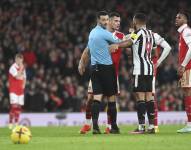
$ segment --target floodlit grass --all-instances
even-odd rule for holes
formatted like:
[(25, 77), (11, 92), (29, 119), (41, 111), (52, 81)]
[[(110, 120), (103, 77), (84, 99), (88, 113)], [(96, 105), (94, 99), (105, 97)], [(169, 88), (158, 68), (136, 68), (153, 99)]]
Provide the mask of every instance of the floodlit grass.
[(184, 126), (176, 125), (164, 125), (160, 127), (160, 133), (153, 135), (147, 135), (149, 134), (141, 135), (132, 135), (127, 132), (134, 129), (134, 126), (124, 126), (120, 127), (122, 133), (118, 135), (103, 135), (105, 134), (97, 135), (92, 135), (91, 131), (89, 134), (82, 135), (78, 133), (80, 127), (35, 127), (31, 128), (32, 134), (32, 139), (29, 144), (24, 145), (18, 144), (13, 144), (10, 139), (10, 130), (7, 128), (0, 128), (0, 150), (123, 150), (121, 149), (128, 150), (191, 150), (191, 134), (180, 134), (176, 133), (176, 130)]

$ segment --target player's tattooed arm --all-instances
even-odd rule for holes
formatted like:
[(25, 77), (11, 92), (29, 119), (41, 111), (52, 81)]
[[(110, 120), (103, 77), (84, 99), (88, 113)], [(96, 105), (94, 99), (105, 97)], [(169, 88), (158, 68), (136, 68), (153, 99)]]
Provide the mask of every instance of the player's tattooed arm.
[(119, 48), (126, 48), (132, 46), (133, 42), (129, 39), (127, 40), (125, 40), (119, 43), (110, 45), (109, 48), (110, 52), (112, 53), (113, 52), (117, 52), (115, 51)]
[(83, 75), (85, 71), (85, 69), (89, 61), (89, 58), (90, 56), (88, 47), (86, 47), (83, 52), (81, 58), (79, 62), (78, 68), (78, 72), (79, 70), (80, 75)]

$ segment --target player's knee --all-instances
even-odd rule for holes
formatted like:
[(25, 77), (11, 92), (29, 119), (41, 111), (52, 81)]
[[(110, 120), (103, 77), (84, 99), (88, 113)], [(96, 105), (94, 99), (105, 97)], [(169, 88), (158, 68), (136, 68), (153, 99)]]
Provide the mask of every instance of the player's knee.
[(88, 101), (92, 101), (93, 99), (93, 94), (88, 94)]
[(93, 98), (94, 100), (101, 101), (102, 99), (102, 95), (101, 94), (99, 95), (94, 95)]
[(18, 104), (14, 103), (16, 104), (11, 104), (12, 109), (13, 108), (17, 108), (18, 106)]
[(145, 100), (145, 93), (143, 92), (135, 92), (134, 95), (137, 101), (141, 100)]
[(115, 95), (111, 95), (113, 96), (109, 96), (108, 99), (109, 102), (116, 102), (116, 98)]
[(154, 95), (153, 97), (152, 92), (147, 92), (146, 95), (146, 101), (154, 100)]

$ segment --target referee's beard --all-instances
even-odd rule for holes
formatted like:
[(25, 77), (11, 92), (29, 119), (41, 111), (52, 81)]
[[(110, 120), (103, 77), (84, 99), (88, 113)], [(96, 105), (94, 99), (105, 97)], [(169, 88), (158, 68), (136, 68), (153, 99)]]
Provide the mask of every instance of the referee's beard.
[(107, 25), (107, 23), (104, 24), (100, 22), (98, 24), (104, 29), (106, 29)]
[(106, 29), (106, 25), (101, 24), (102, 28), (105, 29)]

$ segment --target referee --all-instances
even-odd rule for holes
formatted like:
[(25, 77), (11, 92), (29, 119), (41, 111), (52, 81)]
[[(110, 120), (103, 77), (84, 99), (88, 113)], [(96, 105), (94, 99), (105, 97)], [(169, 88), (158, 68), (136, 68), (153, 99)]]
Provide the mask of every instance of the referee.
[[(91, 30), (90, 35), (89, 33), (88, 49), (90, 50), (91, 60), (91, 77), (93, 92), (93, 99), (91, 111), (92, 112), (93, 132), (93, 134), (99, 134), (101, 133), (98, 125), (98, 121), (100, 108), (100, 104), (103, 95), (109, 97), (109, 100), (110, 99), (114, 98), (117, 93), (117, 80), (116, 75), (111, 56), (109, 49), (109, 44), (113, 43), (117, 43), (121, 41), (120, 40), (115, 38), (114, 37), (112, 33), (105, 29), (105, 24), (102, 23), (106, 21), (108, 22), (109, 17), (107, 12), (103, 11), (101, 11), (97, 13), (97, 26)], [(116, 130), (116, 134), (117, 133), (119, 132), (119, 128), (117, 127), (116, 120), (116, 116), (115, 119), (111, 122), (112, 130)], [(116, 111), (112, 113), (116, 114)]]
[(151, 53), (154, 48), (156, 48), (154, 37), (152, 31), (147, 29), (146, 26), (146, 15), (142, 13), (136, 13), (133, 19), (133, 23), (135, 31), (131, 34), (130, 39), (120, 43), (114, 44), (110, 46), (110, 50), (111, 52), (116, 49), (120, 47), (121, 48), (132, 46), (133, 58), (133, 68), (134, 86), (133, 91), (135, 95), (137, 102), (137, 112), (139, 124), (137, 129), (130, 133), (139, 134), (145, 133), (145, 114), (147, 111), (147, 114), (149, 122), (149, 126), (147, 132), (150, 133), (155, 133), (154, 124), (154, 100), (152, 96), (152, 90), (153, 74), (154, 72), (153, 67), (153, 63), (151, 59)]

